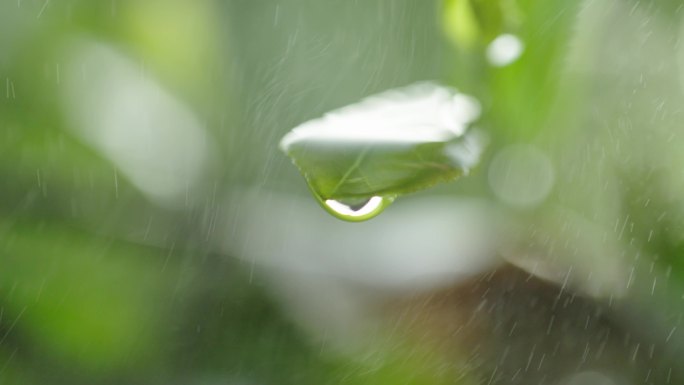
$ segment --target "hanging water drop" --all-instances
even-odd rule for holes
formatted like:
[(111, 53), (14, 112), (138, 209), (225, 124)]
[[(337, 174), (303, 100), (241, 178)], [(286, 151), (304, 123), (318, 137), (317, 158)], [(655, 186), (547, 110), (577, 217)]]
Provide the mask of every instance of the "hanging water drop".
[(395, 196), (373, 196), (373, 197), (356, 200), (349, 200), (319, 199), (323, 207), (334, 216), (340, 219), (355, 222), (365, 221), (374, 217), (381, 213), (387, 206), (393, 202)]

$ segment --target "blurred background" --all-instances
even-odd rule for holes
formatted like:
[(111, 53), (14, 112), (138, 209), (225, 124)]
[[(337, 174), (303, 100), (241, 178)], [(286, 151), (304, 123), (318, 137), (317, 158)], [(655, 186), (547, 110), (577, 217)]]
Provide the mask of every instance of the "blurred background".
[[(534, 1), (530, 0), (256, 1), (220, 0), (0, 0), (0, 384), (15, 384), (671, 384), (682, 383), (684, 284), (684, 128), (681, 123), (684, 103), (684, 7), (679, 0)], [(481, 163), (467, 178), (401, 198), (378, 217), (363, 223), (344, 223), (318, 207), (297, 169), (278, 148), (280, 138), (298, 124), (375, 93), (426, 79), (451, 86), (480, 100), (483, 114), (477, 124), (490, 140)]]

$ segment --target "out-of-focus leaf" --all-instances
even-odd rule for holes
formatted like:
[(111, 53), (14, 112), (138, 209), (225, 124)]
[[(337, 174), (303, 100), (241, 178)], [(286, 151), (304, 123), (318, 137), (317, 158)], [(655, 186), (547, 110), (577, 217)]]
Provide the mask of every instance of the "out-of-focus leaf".
[(469, 0), (448, 0), (444, 2), (443, 19), (444, 30), (448, 37), (459, 46), (465, 48), (469, 48), (476, 44), (480, 37), (481, 31), (481, 27), (478, 22), (472, 6)]
[(487, 43), (502, 33), (509, 32), (519, 26), (522, 15), (516, 2), (504, 0), (444, 0), (443, 5), (442, 18), (444, 30), (447, 36), (457, 47), (467, 50), (476, 49)]
[(401, 346), (393, 346), (389, 349), (381, 349), (377, 352), (369, 354), (353, 363), (339, 363), (333, 366), (333, 379), (337, 376), (344, 379), (343, 383), (354, 385), (396, 384), (417, 385), (470, 385), (476, 383), (473, 377), (457, 364), (447, 361), (444, 355), (439, 354), (432, 350), (433, 346), (412, 343)]
[(0, 255), (3, 267), (0, 271), (0, 289), (3, 293), (4, 320), (15, 318), (16, 331), (39, 343), (41, 354), (57, 357), (88, 371), (104, 371), (137, 362), (138, 364), (149, 363), (146, 359), (155, 348), (158, 335), (153, 326), (164, 309), (157, 304), (162, 292), (161, 265), (149, 264), (156, 258), (149, 258), (155, 254), (137, 247), (128, 246), (98, 237), (86, 236), (78, 231), (48, 226), (28, 226), (4, 222), (1, 228), (3, 243)]
[(188, 192), (196, 188), (202, 178), (213, 152), (208, 134), (194, 113), (153, 79), (141, 79), (134, 62), (107, 44), (89, 40), (67, 41), (64, 50), (64, 77), (61, 97), (69, 126), (69, 131), (115, 165), (127, 179), (153, 201), (161, 204), (175, 206), (187, 203)]
[(19, 363), (18, 353), (18, 349), (16, 348), (12, 350), (0, 350), (0, 360), (3, 364), (0, 367), (0, 382), (4, 385), (26, 385), (37, 384), (39, 383), (31, 372), (31, 368), (26, 367), (23, 363)]
[(219, 62), (223, 46), (218, 44), (220, 34), (216, 3), (210, 0), (188, 1), (177, 1), (156, 0), (143, 2), (135, 1), (123, 1), (121, 12), (124, 20), (122, 33), (136, 55), (152, 68), (164, 83), (168, 83), (175, 90), (180, 89), (188, 99), (193, 98), (192, 102), (197, 102), (199, 108), (208, 108), (212, 101), (208, 96), (217, 91), (214, 77), (219, 68), (214, 68)]

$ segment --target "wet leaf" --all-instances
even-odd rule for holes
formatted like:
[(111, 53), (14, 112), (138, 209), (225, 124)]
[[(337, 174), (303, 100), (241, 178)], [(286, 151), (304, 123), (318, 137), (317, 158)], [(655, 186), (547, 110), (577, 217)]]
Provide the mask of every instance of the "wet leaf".
[(283, 138), (281, 146), (301, 171), (314, 194), (322, 202), (332, 200), (345, 202), (347, 207), (362, 208), (375, 197), (389, 198), (427, 188), (438, 183), (453, 180), (465, 174), (478, 162), (482, 147), (482, 137), (476, 132), (466, 133), (468, 126), (479, 116), (479, 105), (475, 100), (448, 88), (429, 83), (420, 83), (403, 89), (389, 91), (366, 99), (357, 104), (333, 111), (320, 118), (300, 125)]

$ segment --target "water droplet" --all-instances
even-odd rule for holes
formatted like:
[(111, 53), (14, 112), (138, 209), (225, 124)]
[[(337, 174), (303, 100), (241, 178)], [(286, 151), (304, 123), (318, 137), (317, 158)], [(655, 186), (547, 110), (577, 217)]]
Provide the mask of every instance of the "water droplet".
[(502, 34), (496, 38), (488, 45), (486, 53), (487, 59), (492, 66), (498, 67), (502, 67), (510, 64), (517, 60), (521, 55), (524, 49), (524, 44), (519, 38), (514, 35), (508, 34)]
[(491, 188), (499, 199), (509, 205), (521, 208), (533, 208), (543, 203), (549, 195), (553, 187), (555, 178), (555, 172), (550, 159), (544, 152), (530, 145), (518, 144), (506, 147), (496, 154), (489, 167), (488, 177)]
[(395, 196), (373, 196), (373, 197), (355, 200), (349, 200), (319, 199), (323, 207), (334, 216), (341, 219), (354, 222), (364, 221), (372, 218), (378, 215), (388, 206), (393, 202)]

